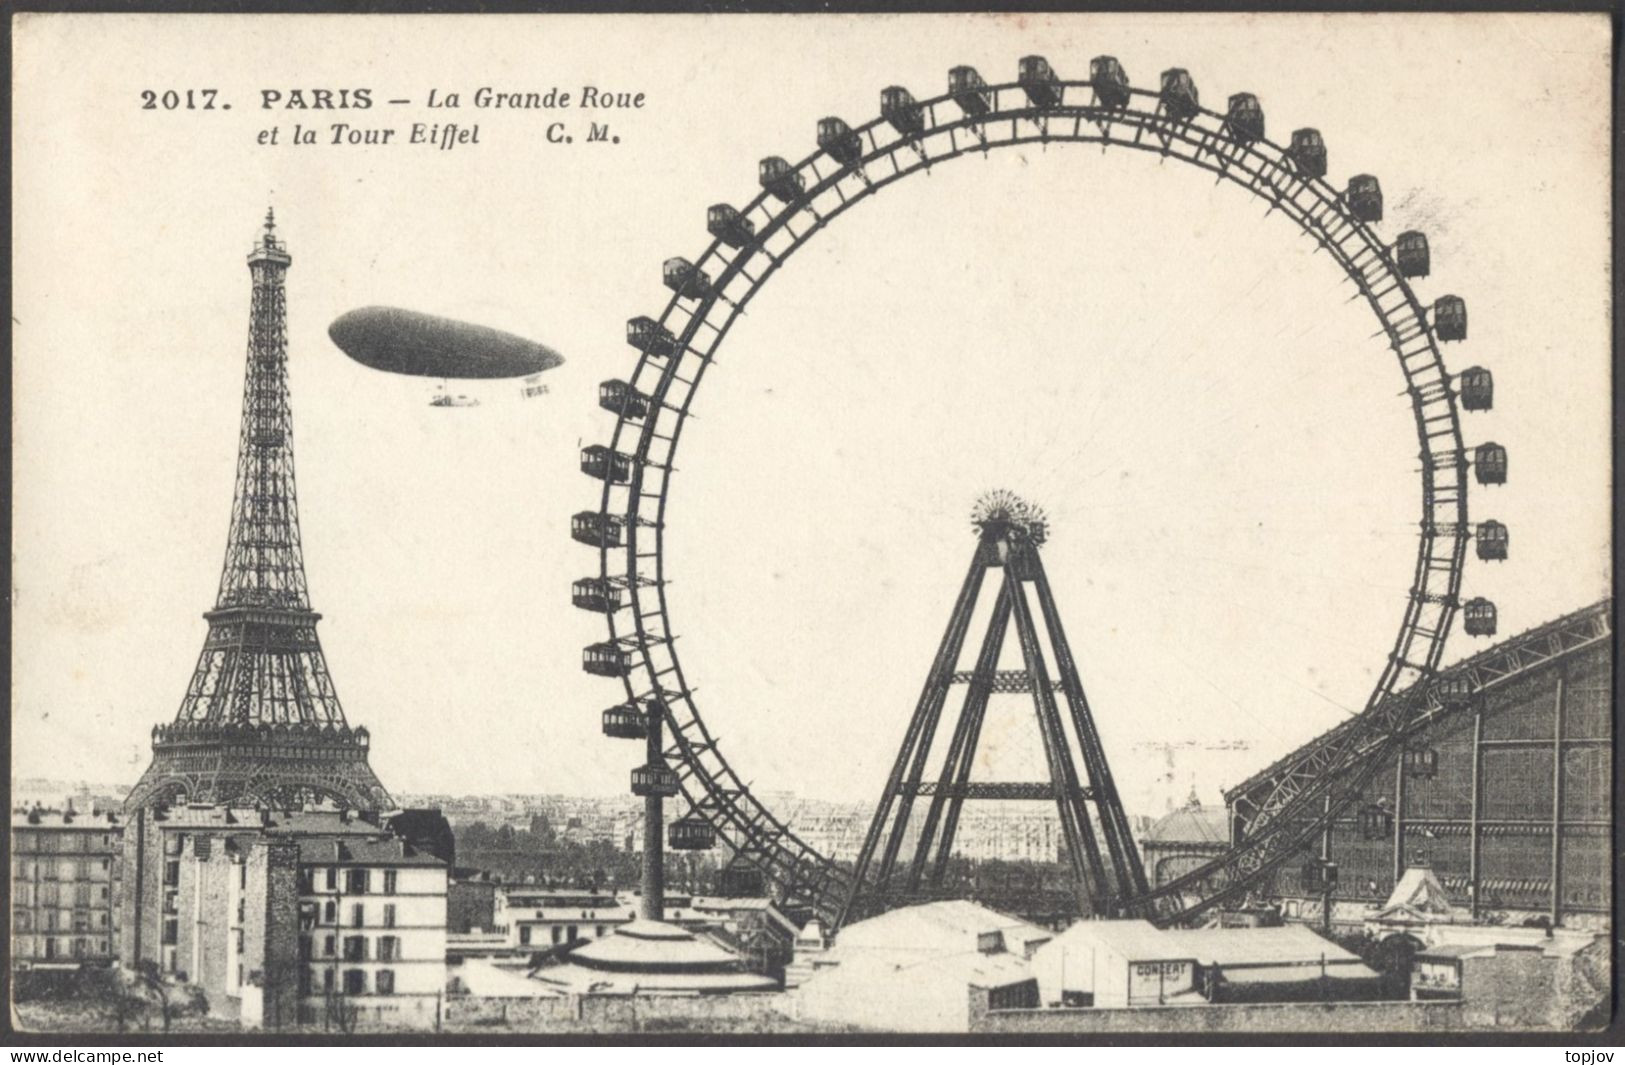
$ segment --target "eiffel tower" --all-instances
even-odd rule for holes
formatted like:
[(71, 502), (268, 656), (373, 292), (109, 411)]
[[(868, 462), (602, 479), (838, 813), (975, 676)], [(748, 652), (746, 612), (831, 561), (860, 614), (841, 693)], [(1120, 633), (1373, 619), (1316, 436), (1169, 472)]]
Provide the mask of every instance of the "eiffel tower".
[[(1038, 551), (1048, 531), (1042, 512), (1007, 492), (994, 492), (981, 499), (972, 517), (979, 541), (949, 623), (858, 858), (851, 891), (840, 924), (897, 906), (945, 896), (944, 880), (963, 805), (967, 799), (1053, 801), (1057, 806), (1079, 914), (1102, 916), (1134, 915), (1148, 886)], [(1028, 695), (1035, 709), (1049, 772), (1047, 782), (971, 782), (970, 774), (990, 699), (993, 694)], [(972, 669), (959, 671), (959, 660), (987, 573), (1002, 570), (991, 618)], [(934, 780), (925, 776), (937, 727), (951, 687), (964, 684), (967, 691), (939, 773)], [(1025, 668), (1007, 671), (996, 668), (1013, 621)], [(1030, 602), (1035, 595), (1054, 658), (1054, 681)], [(1054, 694), (1062, 692), (1082, 763), (1082, 774)], [(917, 831), (911, 833), (910, 818), (917, 798), (930, 801)], [(898, 867), (900, 855), (912, 834), (914, 850), (905, 870)]]
[(394, 805), (368, 765), (369, 736), (365, 727), (350, 728), (342, 710), (315, 631), (320, 615), (310, 608), (298, 525), (287, 370), (285, 274), (292, 261), (268, 211), (262, 236), (249, 255), (252, 298), (235, 492), (222, 575), (215, 608), (203, 615), (210, 626), (195, 671), (174, 722), (153, 728), (153, 761), (126, 800), (126, 810), (175, 801), (296, 808), (306, 802), (327, 800), (358, 810), (390, 809)]

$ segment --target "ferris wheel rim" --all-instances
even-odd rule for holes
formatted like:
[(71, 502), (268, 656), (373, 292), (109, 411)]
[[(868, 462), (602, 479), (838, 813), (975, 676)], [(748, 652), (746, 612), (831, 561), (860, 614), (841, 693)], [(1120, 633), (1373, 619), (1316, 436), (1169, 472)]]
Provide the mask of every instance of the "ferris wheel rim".
[[(1372, 229), (1344, 206), (1343, 196), (1324, 179), (1292, 169), (1287, 149), (1262, 137), (1247, 143), (1226, 137), (1226, 116), (1204, 108), (1185, 121), (1132, 107), (1136, 98), (1161, 99), (1155, 91), (1130, 88), (1128, 104), (1119, 108), (1064, 103), (1066, 91), (1095, 90), (1089, 80), (1066, 80), (1056, 107), (1001, 107), (1008, 95), (1026, 96), (1020, 81), (982, 87), (994, 103), (987, 114), (939, 121), (936, 109), (955, 105), (953, 92), (916, 102), (926, 130), (914, 135), (876, 136), (890, 121), (882, 115), (848, 131), (867, 147), (856, 161), (841, 164), (820, 146), (788, 171), (813, 180), (796, 202), (775, 209), (765, 186), (737, 215), (765, 222), (751, 244), (730, 254), (716, 236), (691, 268), (721, 267), (708, 293), (685, 308), (683, 292), (674, 290), (656, 324), (672, 336), (673, 351), (663, 359), (641, 349), (629, 385), (658, 373), (644, 416), (618, 412), (608, 448), (614, 461), (626, 432), (637, 433), (627, 484), (605, 477), (598, 515), (623, 520), (624, 544), (599, 546), (601, 580), (619, 582), (630, 598), (630, 632), (617, 625), (617, 611), (605, 612), (611, 643), (631, 646), (635, 664), (621, 678), (629, 703), (657, 698), (674, 741), (665, 754), (680, 763), (679, 779), (684, 798), (734, 846), (725, 829), (739, 833), (759, 864), (788, 867), (789, 877), (844, 888), (844, 871), (786, 827), (745, 785), (704, 722), (674, 645), (666, 594), (665, 518), (678, 443), (700, 383), (740, 312), (789, 257), (838, 216), (895, 181), (975, 152), (1031, 144), (1097, 144), (1159, 153), (1217, 175), (1269, 202), (1323, 249), (1330, 250), (1329, 231), (1342, 226), (1332, 258), (1361, 289), (1388, 338), (1405, 375), (1422, 453), (1423, 511), (1416, 569), (1393, 649), (1367, 703), (1367, 712), (1392, 693), (1407, 670), (1426, 680), (1436, 669), (1456, 608), (1467, 536), (1466, 458), (1456, 400), (1426, 311)], [(1453, 521), (1438, 522), (1436, 479), (1454, 473)], [(1372, 267), (1402, 302), (1386, 309), (1365, 278)], [(1444, 404), (1447, 430), (1429, 435), (1424, 410), (1430, 402)], [(918, 146), (946, 133), (951, 150), (930, 157)], [(894, 171), (872, 180), (863, 168), (888, 159)], [(1432, 396), (1421, 395), (1414, 380), (1432, 370)], [(767, 241), (781, 233), (792, 234), (787, 248), (770, 252)], [(640, 526), (653, 533), (654, 549), (639, 552)], [(989, 127), (1010, 124), (1010, 138), (988, 140)], [(667, 403), (674, 379), (686, 385), (679, 404)], [(822, 214), (813, 205), (833, 189), (839, 196)], [(611, 570), (611, 554), (626, 556), (625, 577)], [(749, 282), (735, 298), (722, 293), (741, 276)], [(1356, 253), (1341, 256), (1341, 241), (1358, 236)], [(655, 438), (666, 442), (660, 462), (649, 460)], [(657, 470), (658, 491), (644, 491), (645, 474)], [(1412, 658), (1420, 632), (1428, 632), (1421, 661)], [(1421, 625), (1424, 608), (1437, 607), (1431, 630)], [(920, 159), (898, 168), (898, 153), (914, 151)], [(863, 187), (847, 194), (841, 183), (860, 176)], [(712, 330), (703, 354), (694, 345), (705, 328)], [(1133, 142), (1110, 135), (1120, 126), (1135, 133)], [(638, 571), (643, 558), (652, 559), (653, 579)], [(647, 499), (654, 499), (654, 521), (642, 519)], [(673, 421), (668, 436), (655, 432), (668, 414)], [(669, 662), (662, 669), (653, 652), (661, 645)], [(1433, 551), (1441, 539), (1451, 542), (1443, 558)], [(688, 720), (680, 721), (672, 702), (686, 706)], [(677, 374), (693, 355), (691, 379)], [(645, 611), (642, 601), (651, 590), (657, 605)], [(616, 492), (625, 487), (625, 506), (615, 507)], [(1191, 156), (1170, 149), (1174, 142), (1191, 148)], [(1403, 348), (1420, 340), (1426, 346), (1408, 354)], [(799, 232), (790, 224), (798, 217), (807, 225)], [(1417, 331), (1400, 340), (1402, 324)], [(1414, 372), (1405, 359), (1418, 359), (1421, 369)], [(1293, 198), (1309, 192), (1307, 208)], [(1278, 181), (1297, 188), (1282, 194)], [(1035, 129), (1019, 134), (1024, 121)]]

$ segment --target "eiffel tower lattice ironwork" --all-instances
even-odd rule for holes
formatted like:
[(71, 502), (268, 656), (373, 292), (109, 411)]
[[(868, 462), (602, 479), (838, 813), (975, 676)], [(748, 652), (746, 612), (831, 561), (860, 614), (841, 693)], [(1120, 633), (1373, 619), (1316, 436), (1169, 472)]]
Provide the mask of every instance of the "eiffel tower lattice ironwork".
[(237, 474), (225, 559), (215, 608), (204, 615), (210, 626), (194, 674), (173, 723), (153, 728), (153, 761), (125, 802), (128, 810), (168, 801), (251, 804), (286, 808), (322, 799), (360, 810), (391, 809), (393, 802), (368, 765), (368, 730), (347, 724), (316, 633), (319, 615), (310, 608), (299, 533), (288, 387), (285, 276), (292, 261), (268, 210), (262, 236), (249, 255), (252, 296)]
[[(962, 808), (966, 799), (1054, 801), (1057, 808), (1079, 913), (1103, 916), (1130, 915), (1147, 888), (1143, 867), (1118, 796), (1039, 553), (1048, 529), (1040, 511), (1007, 492), (996, 492), (981, 500), (972, 518), (979, 536), (974, 557), (857, 861), (853, 883), (840, 924), (910, 902), (941, 896)], [(1049, 772), (1048, 782), (971, 782), (970, 775), (991, 694), (1027, 693), (1033, 701)], [(1003, 571), (989, 623), (972, 670), (959, 670), (958, 664), (988, 572)], [(952, 686), (965, 685), (965, 698), (938, 776), (926, 778), (934, 737)], [(905, 869), (899, 865), (916, 799), (929, 800)], [(999, 658), (1013, 624), (1025, 668), (1000, 671)], [(1081, 773), (1055, 692), (1061, 692), (1081, 760)], [(1043, 635), (1034, 621), (1033, 597), (1043, 618)], [(1044, 653), (1045, 633), (1054, 659), (1054, 674)]]

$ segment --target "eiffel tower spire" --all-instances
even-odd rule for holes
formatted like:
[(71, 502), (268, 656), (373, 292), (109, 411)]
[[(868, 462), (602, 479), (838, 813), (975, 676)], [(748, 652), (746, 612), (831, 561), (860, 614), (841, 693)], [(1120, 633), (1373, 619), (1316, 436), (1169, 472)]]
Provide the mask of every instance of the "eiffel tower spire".
[[(941, 895), (963, 803), (968, 799), (1050, 801), (1056, 804), (1080, 914), (1114, 917), (1133, 913), (1148, 885), (1039, 555), (1049, 529), (1041, 511), (1005, 491), (984, 496), (972, 518), (979, 541), (947, 629), (857, 860), (852, 890), (838, 923)], [(1026, 695), (1034, 705), (1050, 779), (1042, 782), (971, 782), (970, 775), (989, 702), (992, 695)], [(960, 670), (958, 664), (987, 574), (1001, 573), (994, 608), (971, 670)], [(951, 686), (965, 684), (966, 694), (938, 777), (924, 778), (934, 739)], [(1025, 667), (1019, 670), (998, 670), (1000, 654), (1013, 627)], [(922, 821), (910, 825), (915, 799), (929, 800)], [(898, 864), (908, 838), (913, 838), (913, 856), (904, 870)], [(1036, 599), (1044, 627), (1037, 626), (1030, 600)], [(1055, 692), (1064, 697), (1065, 717)]]
[(251, 803), (286, 807), (324, 798), (358, 809), (384, 809), (393, 804), (367, 764), (368, 732), (348, 726), (316, 634), (317, 613), (310, 608), (299, 532), (288, 386), (285, 275), (292, 261), (268, 209), (262, 235), (248, 256), (252, 295), (236, 481), (224, 562), (215, 608), (204, 615), (210, 630), (174, 723), (153, 730), (153, 761), (125, 803), (129, 809), (163, 801)]

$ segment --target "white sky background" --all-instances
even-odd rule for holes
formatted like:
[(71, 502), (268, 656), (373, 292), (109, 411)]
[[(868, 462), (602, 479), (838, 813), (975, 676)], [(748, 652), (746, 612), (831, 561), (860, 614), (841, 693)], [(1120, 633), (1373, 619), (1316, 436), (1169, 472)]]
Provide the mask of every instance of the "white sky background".
[[(1498, 409), (1464, 416), (1467, 438), (1509, 447), (1510, 483), (1472, 493), (1471, 514), (1511, 526), (1511, 562), (1469, 565), (1464, 590), (1496, 600), (1508, 635), (1607, 594), (1609, 505), (1608, 28), (1604, 16), (1132, 16), (1109, 17), (457, 18), (22, 16), (16, 25), (13, 773), (132, 783), (148, 761), (150, 726), (172, 718), (200, 649), (217, 586), (232, 489), (249, 294), (245, 257), (269, 201), (294, 258), (288, 289), (296, 454), (306, 566), (328, 660), (349, 718), (373, 730), (373, 766), (392, 791), (620, 793), (639, 752), (598, 735), (598, 713), (621, 689), (580, 672), (580, 646), (602, 637), (602, 621), (569, 606), (569, 582), (596, 564), (568, 535), (568, 515), (597, 505), (596, 484), (577, 472), (577, 447), (608, 439), (596, 383), (631, 371), (624, 319), (663, 307), (661, 260), (704, 250), (706, 205), (749, 200), (762, 155), (803, 156), (823, 114), (866, 120), (889, 83), (934, 96), (958, 62), (1001, 82), (1033, 51), (1073, 78), (1108, 51), (1145, 87), (1167, 66), (1189, 67), (1210, 107), (1239, 90), (1260, 95), (1274, 140), (1305, 124), (1324, 132), (1333, 180), (1374, 172), (1388, 198), (1382, 232), (1427, 231), (1434, 264), (1418, 295), (1466, 297), (1471, 339), (1445, 348), (1449, 365), (1493, 368)], [(1041, 502), (1053, 521), (1045, 559), (1113, 767), (1132, 810), (1161, 811), (1162, 742), (1247, 742), (1248, 751), (1177, 750), (1176, 791), (1216, 792), (1361, 707), (1394, 637), (1414, 562), (1419, 490), (1414, 430), (1394, 357), (1328, 257), (1238, 189), (1147, 156), (1057, 146), (969, 157), (888, 189), (816, 238), (762, 293), (723, 346), (679, 451), (668, 539), (674, 629), (703, 714), (742, 776), (759, 788), (858, 801), (879, 793), (971, 553), (968, 512), (980, 492), (1003, 485)], [(348, 361), (325, 337), (334, 316), (373, 302), (462, 317), (540, 340), (566, 356), (545, 397), (520, 402), (512, 385), (452, 385), (484, 400), (476, 409), (429, 409), (432, 382), (388, 377)], [(261, 112), (256, 89), (371, 86), (375, 98), (590, 84), (648, 94), (638, 113)], [(274, 123), (394, 125), (449, 118), (482, 125), (478, 148), (256, 147), (255, 132)], [(1028, 710), (1003, 709), (983, 738), (987, 779), (1039, 774)], [(139, 90), (216, 86), (231, 112), (141, 112)], [(545, 145), (546, 123), (607, 117), (620, 145)], [(1483, 646), (1456, 632), (1450, 658)]]

